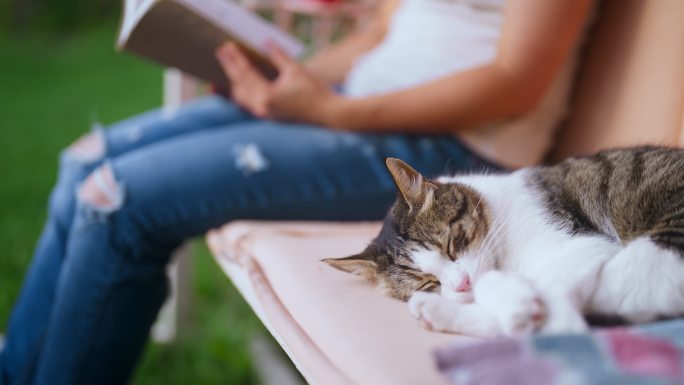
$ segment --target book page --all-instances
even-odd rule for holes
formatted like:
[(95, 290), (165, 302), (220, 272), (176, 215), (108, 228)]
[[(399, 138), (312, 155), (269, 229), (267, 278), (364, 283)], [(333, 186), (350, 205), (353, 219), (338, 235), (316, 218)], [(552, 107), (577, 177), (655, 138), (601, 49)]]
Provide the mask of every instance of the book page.
[(154, 3), (160, 0), (124, 0), (124, 10), (123, 19), (118, 36), (117, 44), (118, 48), (123, 46), (133, 30), (140, 20), (149, 10)]
[(298, 57), (304, 53), (304, 46), (298, 40), (257, 15), (243, 8), (231, 0), (175, 0), (223, 29), (230, 35), (234, 37), (240, 42), (265, 55), (267, 44), (271, 42), (277, 45), (292, 57)]

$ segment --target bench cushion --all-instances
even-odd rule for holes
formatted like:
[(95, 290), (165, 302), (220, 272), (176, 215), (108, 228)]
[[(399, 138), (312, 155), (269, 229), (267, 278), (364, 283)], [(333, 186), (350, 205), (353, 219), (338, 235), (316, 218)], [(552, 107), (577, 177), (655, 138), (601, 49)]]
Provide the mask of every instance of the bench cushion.
[(381, 295), (375, 292), (372, 286), (358, 277), (338, 271), (321, 262), (322, 258), (347, 256), (361, 251), (380, 229), (379, 223), (358, 224), (289, 222), (234, 222), (208, 234), (208, 243), (217, 260), (310, 384), (441, 384), (446, 382), (436, 369), (433, 357), (435, 349), (459, 341), (468, 342), (473, 338), (431, 332), (424, 329), (411, 317), (405, 303)]

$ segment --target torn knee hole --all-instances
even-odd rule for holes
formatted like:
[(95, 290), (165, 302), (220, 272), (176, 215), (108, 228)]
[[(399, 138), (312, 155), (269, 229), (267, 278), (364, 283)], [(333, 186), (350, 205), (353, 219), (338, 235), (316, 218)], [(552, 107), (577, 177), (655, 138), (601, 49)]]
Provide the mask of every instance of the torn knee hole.
[(94, 171), (85, 181), (80, 187), (78, 191), (78, 196), (79, 200), (93, 207), (108, 210), (113, 210), (117, 209), (121, 206), (123, 199), (123, 193), (120, 185), (115, 179), (111, 165), (105, 164)]
[(253, 143), (249, 143), (247, 144), (236, 144), (233, 148), (233, 152), (235, 156), (235, 166), (246, 176), (267, 170), (270, 166), (270, 164), (268, 160), (257, 145)]
[(69, 147), (67, 151), (70, 156), (85, 162), (89, 162), (99, 160), (104, 156), (105, 148), (104, 140), (101, 132), (96, 131), (82, 137), (72, 144)]

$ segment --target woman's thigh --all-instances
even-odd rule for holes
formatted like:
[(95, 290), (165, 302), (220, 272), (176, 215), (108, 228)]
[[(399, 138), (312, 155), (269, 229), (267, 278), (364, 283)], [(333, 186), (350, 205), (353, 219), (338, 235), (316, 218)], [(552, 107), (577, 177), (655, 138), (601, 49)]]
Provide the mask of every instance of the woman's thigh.
[(449, 170), (460, 170), (487, 166), (450, 137), (422, 137), (398, 135), (365, 135), (294, 124), (256, 121), (166, 140), (127, 153), (112, 160), (111, 165), (117, 187), (112, 190), (122, 195), (115, 200), (121, 206), (105, 210), (118, 219), (120, 236), (131, 240), (157, 232), (166, 239), (181, 239), (198, 234), (232, 219), (366, 220), (382, 218), (395, 196), (395, 186), (385, 167), (386, 157), (402, 158), (427, 175), (437, 175)]
[(223, 97), (215, 95), (211, 95), (198, 98), (177, 107), (164, 107), (151, 110), (113, 124), (107, 128), (100, 131), (105, 143), (105, 156), (114, 157), (159, 141), (196, 132), (254, 120), (253, 116), (244, 111), (231, 101)]

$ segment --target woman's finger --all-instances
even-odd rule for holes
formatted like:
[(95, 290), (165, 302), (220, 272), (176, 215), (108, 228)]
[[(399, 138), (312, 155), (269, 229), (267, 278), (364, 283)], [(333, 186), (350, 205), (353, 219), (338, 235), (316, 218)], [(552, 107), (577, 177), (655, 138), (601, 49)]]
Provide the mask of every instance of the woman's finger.
[(231, 85), (232, 96), (235, 102), (257, 115), (265, 115), (265, 100), (268, 100), (271, 91), (270, 82), (260, 73), (255, 68), (243, 52), (234, 44), (229, 43), (224, 45), (217, 50), (217, 57), (229, 78)]
[(289, 68), (295, 67), (299, 65), (299, 63), (289, 56), (287, 53), (274, 43), (268, 43), (267, 47), (270, 59), (279, 71), (281, 72)]
[(239, 81), (246, 87), (252, 87), (265, 88), (268, 86), (269, 82), (252, 64), (244, 53), (233, 43), (229, 43), (227, 46), (227, 51), (230, 58), (229, 60), (234, 70), (236, 78), (234, 81)]
[(216, 58), (218, 59), (219, 63), (231, 82), (234, 82), (234, 80), (237, 76), (235, 64), (233, 59), (232, 54), (226, 43), (217, 49), (215, 53)]

